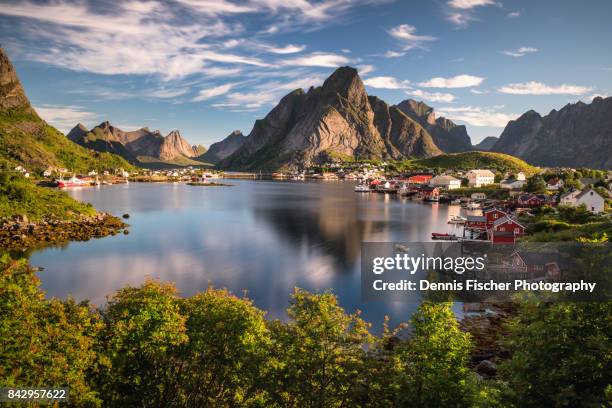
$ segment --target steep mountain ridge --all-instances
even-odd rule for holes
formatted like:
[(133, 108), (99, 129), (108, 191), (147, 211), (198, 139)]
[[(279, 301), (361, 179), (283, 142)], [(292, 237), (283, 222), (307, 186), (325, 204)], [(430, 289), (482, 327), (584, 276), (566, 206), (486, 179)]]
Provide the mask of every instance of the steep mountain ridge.
[(434, 109), (423, 102), (418, 102), (412, 99), (406, 99), (395, 106), (422, 126), (432, 135), (433, 140), (440, 149), (447, 153), (452, 153), (468, 151), (472, 149), (471, 140), (464, 125), (457, 125), (449, 119), (442, 117), (436, 118)]
[(40, 118), (31, 105), (27, 97), (15, 70), (9, 58), (4, 49), (0, 48), (0, 162), (5, 163), (10, 166), (21, 165), (30, 171), (41, 171), (49, 167), (61, 167), (78, 172), (82, 172), (92, 169), (112, 169), (122, 167), (126, 169), (132, 168), (127, 161), (118, 156), (106, 153), (93, 152), (73, 143), (60, 132)]
[(240, 148), (219, 163), (221, 167), (249, 170), (258, 169), (275, 169), (285, 167), (297, 167), (336, 158), (403, 158), (411, 156), (430, 157), (442, 153), (424, 128), (395, 107), (390, 107), (380, 99), (369, 97), (356, 69), (349, 67), (340, 67), (320, 87), (312, 88), (307, 92), (299, 88), (283, 97), (264, 119), (256, 121), (253, 129)]
[(98, 151), (110, 152), (118, 154), (134, 164), (142, 164), (140, 158), (145, 157), (163, 161), (170, 161), (185, 158), (196, 158), (203, 147), (190, 145), (180, 134), (179, 130), (174, 130), (164, 137), (159, 131), (152, 131), (145, 127), (132, 131), (123, 131), (106, 121), (88, 131), (83, 124), (77, 124), (68, 134), (68, 138), (74, 142), (88, 148)]
[(568, 104), (559, 110), (552, 110), (548, 115), (543, 116), (532, 110), (527, 112), (517, 119), (508, 123), (499, 139), (491, 149), (492, 151), (510, 154), (521, 158), (532, 164), (545, 166), (585, 167), (612, 169), (612, 97), (605, 98), (597, 97), (589, 104), (579, 102), (572, 104)]
[(198, 157), (198, 159), (204, 162), (216, 164), (229, 156), (242, 146), (246, 138), (240, 130), (235, 130), (222, 140), (212, 144), (206, 152)]

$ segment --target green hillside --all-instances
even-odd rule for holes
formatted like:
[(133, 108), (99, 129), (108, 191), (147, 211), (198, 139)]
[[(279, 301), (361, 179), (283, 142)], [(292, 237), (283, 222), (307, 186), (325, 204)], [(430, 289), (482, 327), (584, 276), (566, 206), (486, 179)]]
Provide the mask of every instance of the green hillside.
[(201, 161), (182, 156), (178, 156), (171, 160), (161, 160), (157, 158), (150, 156), (137, 156), (138, 164), (143, 167), (150, 168), (162, 168), (185, 167), (189, 166), (198, 167), (213, 167), (215, 164), (208, 163)]
[(410, 163), (421, 167), (467, 170), (480, 168), (493, 169), (503, 172), (508, 171), (517, 172), (522, 171), (529, 175), (537, 173), (538, 168), (530, 165), (522, 160), (510, 155), (498, 153), (473, 151), (469, 152), (441, 155), (426, 159), (416, 159)]
[(72, 142), (56, 129), (45, 122), (29, 109), (14, 108), (0, 112), (0, 160), (11, 165), (21, 164), (29, 171), (39, 172), (49, 167), (63, 167), (71, 171), (82, 173), (92, 169), (99, 170), (121, 168), (128, 170), (134, 169), (125, 159), (113, 154), (96, 152), (82, 147)]

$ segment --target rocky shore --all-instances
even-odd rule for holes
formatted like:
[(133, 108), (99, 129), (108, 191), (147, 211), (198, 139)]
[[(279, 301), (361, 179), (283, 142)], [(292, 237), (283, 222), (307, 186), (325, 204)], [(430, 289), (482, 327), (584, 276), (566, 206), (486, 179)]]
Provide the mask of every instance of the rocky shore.
[(74, 220), (67, 220), (45, 219), (35, 222), (30, 221), (27, 217), (22, 215), (0, 220), (0, 249), (25, 249), (62, 243), (70, 241), (84, 241), (94, 238), (109, 236), (122, 232), (127, 233), (127, 225), (115, 216), (105, 213), (99, 213), (92, 216), (83, 216)]

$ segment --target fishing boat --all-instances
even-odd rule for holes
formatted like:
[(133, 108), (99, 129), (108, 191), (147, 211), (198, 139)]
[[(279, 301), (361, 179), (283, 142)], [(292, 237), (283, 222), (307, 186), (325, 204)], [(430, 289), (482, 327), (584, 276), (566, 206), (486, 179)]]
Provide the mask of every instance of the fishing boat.
[(458, 240), (458, 238), (455, 234), (441, 233), (432, 233), (432, 234), (431, 238), (434, 240), (446, 240), (453, 241)]
[(60, 188), (81, 187), (89, 185), (89, 183), (78, 178), (76, 176), (72, 176), (71, 178), (67, 180), (61, 179), (57, 181), (57, 186)]
[(370, 187), (366, 184), (362, 184), (355, 186), (354, 189), (355, 192), (368, 192), (370, 191)]
[(456, 205), (460, 205), (461, 204), (461, 200), (459, 199), (455, 199), (451, 201), (450, 200), (450, 204)]
[(471, 210), (481, 209), (481, 205), (479, 203), (475, 202), (470, 202), (466, 204), (466, 209)]

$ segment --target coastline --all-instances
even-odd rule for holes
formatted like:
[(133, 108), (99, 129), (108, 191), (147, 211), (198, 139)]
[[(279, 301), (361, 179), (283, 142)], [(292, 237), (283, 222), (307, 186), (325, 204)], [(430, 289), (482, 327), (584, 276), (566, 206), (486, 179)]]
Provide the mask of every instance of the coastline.
[(99, 238), (117, 234), (121, 232), (128, 233), (128, 225), (113, 215), (106, 213), (99, 213), (92, 216), (83, 216), (74, 220), (62, 220), (51, 218), (46, 218), (37, 222), (30, 222), (26, 216), (17, 216), (0, 220), (0, 248), (7, 250), (16, 249), (29, 249), (73, 241), (86, 241), (92, 238)]

